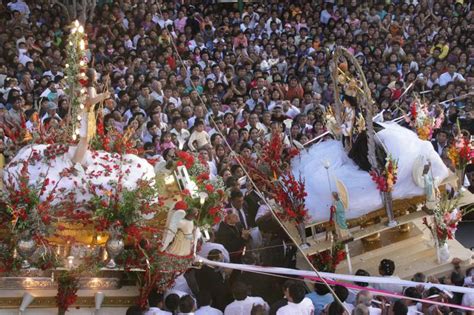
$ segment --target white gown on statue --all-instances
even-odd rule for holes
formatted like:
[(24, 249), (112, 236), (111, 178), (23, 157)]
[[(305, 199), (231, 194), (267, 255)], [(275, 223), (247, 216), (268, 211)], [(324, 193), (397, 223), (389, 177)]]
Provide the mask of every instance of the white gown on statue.
[[(58, 156), (54, 159), (50, 160), (45, 159), (43, 151), (47, 148), (47, 145), (29, 145), (22, 149), (5, 168), (3, 176), (5, 185), (9, 185), (8, 180), (10, 173), (13, 179), (19, 176), (22, 166), (21, 161), (28, 160), (29, 184), (37, 186), (42, 184), (46, 175), (51, 182), (61, 180), (57, 188), (59, 192), (61, 188), (76, 191), (76, 201), (81, 202), (89, 200), (92, 196), (84, 188), (91, 185), (102, 186), (104, 191), (114, 189), (109, 183), (116, 182), (122, 171), (123, 177), (122, 183), (124, 188), (131, 190), (137, 187), (138, 180), (154, 180), (155, 175), (153, 166), (144, 159), (132, 154), (124, 154), (122, 160), (119, 154), (104, 152), (106, 151), (92, 151), (88, 150), (83, 161), (82, 165), (71, 162), (76, 148), (75, 146), (70, 146), (68, 152)], [(29, 158), (34, 150), (43, 159), (35, 163)], [(62, 172), (73, 167), (75, 171), (67, 177), (62, 177)], [(50, 183), (42, 197), (46, 198), (54, 185)], [(13, 183), (18, 188), (18, 183), (15, 179)]]
[[(305, 180), (307, 193), (306, 202), (312, 222), (329, 221), (330, 208), (332, 201), (331, 192), (336, 190), (334, 176), (345, 183), (349, 196), (349, 206), (345, 217), (349, 219), (356, 218), (376, 210), (382, 208), (382, 200), (380, 194), (368, 173), (360, 169), (347, 155), (340, 141), (331, 140), (314, 145), (307, 151), (302, 151), (300, 155), (292, 160), (292, 171), (296, 177), (300, 176)], [(380, 124), (385, 128), (377, 133), (378, 138), (382, 141), (393, 158), (398, 159), (398, 180), (395, 186), (393, 194), (393, 199), (402, 199), (424, 195), (424, 190), (415, 184), (412, 178), (412, 167), (416, 158), (421, 154), (432, 163), (433, 177), (438, 177), (441, 181), (450, 175), (448, 169), (434, 149), (429, 141), (420, 140), (415, 133), (395, 123), (385, 123)], [(330, 189), (327, 174), (324, 164), (327, 160), (330, 164), (329, 173), (331, 184)]]

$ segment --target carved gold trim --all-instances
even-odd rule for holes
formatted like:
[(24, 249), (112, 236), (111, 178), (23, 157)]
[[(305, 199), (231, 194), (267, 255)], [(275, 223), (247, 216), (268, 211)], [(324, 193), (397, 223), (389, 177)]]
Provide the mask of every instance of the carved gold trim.
[[(105, 296), (102, 307), (126, 307), (135, 304), (139, 296), (122, 296), (118, 297), (110, 296)], [(35, 298), (28, 308), (56, 308), (56, 301), (54, 296), (46, 297), (39, 297), (41, 296)], [(0, 309), (17, 309), (21, 305), (22, 299), (21, 297), (15, 298), (0, 298)], [(81, 297), (81, 296), (77, 298), (76, 303), (71, 306), (71, 309), (78, 307), (84, 307), (88, 308), (95, 307), (95, 296), (87, 296)]]

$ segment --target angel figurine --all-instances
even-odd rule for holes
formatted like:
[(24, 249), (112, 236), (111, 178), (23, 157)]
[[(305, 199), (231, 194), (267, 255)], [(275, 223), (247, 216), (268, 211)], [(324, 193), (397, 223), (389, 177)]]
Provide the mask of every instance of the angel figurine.
[(425, 163), (423, 156), (419, 156), (415, 161), (413, 168), (413, 179), (416, 184), (420, 187), (424, 189), (424, 193), (426, 197), (426, 207), (429, 209), (434, 209), (438, 203), (437, 184), (437, 179), (433, 177), (431, 170), (431, 161), (426, 161)]
[(175, 205), (174, 209), (168, 213), (167, 226), (163, 241), (162, 251), (178, 256), (189, 256), (193, 253), (196, 231), (194, 223), (194, 219), (196, 218), (197, 210), (193, 208), (189, 209), (186, 203), (182, 201), (178, 201)]
[(333, 202), (331, 209), (331, 216), (334, 222), (336, 238), (339, 240), (348, 239), (351, 235), (347, 223), (345, 213), (348, 206), (348, 199), (347, 190), (344, 185), (340, 180), (336, 180), (336, 184), (338, 192), (332, 192)]
[(350, 235), (347, 224), (345, 214), (345, 207), (339, 196), (338, 192), (332, 192), (333, 200), (333, 204), (331, 208), (331, 212), (333, 219), (335, 228), (336, 238), (339, 240), (346, 238)]

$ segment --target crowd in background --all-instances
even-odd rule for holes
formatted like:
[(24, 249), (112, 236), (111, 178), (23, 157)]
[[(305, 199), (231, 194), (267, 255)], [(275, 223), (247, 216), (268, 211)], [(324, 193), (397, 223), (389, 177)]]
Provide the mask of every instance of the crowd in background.
[[(144, 158), (173, 160), (177, 150), (193, 151), (208, 159), (210, 176), (222, 176), (229, 191), (229, 207), (237, 210), (228, 216), (215, 233), (205, 256), (214, 260), (294, 267), (295, 250), (282, 233), (258, 225), (266, 212), (250, 186), (241, 185), (242, 168), (233, 161), (231, 151), (256, 160), (263, 145), (275, 134), (282, 134), (285, 146), (303, 149), (309, 146), (304, 144), (326, 133), (326, 112), (334, 102), (334, 89), (329, 66), (335, 46), (343, 46), (357, 58), (367, 79), (379, 121), (389, 121), (408, 113), (415, 96), (428, 105), (430, 115), (443, 121), (434, 132), (432, 145), (450, 168), (447, 147), (460, 134), (469, 139), (474, 127), (474, 113), (472, 91), (474, 80), (474, 43), (472, 38), (474, 11), (469, 1), (316, 1), (258, 1), (246, 3), (241, 12), (232, 6), (215, 4), (210, 1), (99, 0), (93, 14), (84, 25), (88, 40), (88, 65), (97, 71), (99, 92), (111, 92), (101, 109), (106, 131), (130, 135), (133, 144)], [(8, 161), (22, 145), (22, 139), (14, 136), (25, 128), (31, 133), (54, 134), (67, 124), (70, 102), (64, 77), (67, 39), (70, 21), (63, 7), (48, 0), (13, 0), (0, 3), (0, 150)], [(283, 314), (315, 314), (344, 314), (344, 310), (323, 287), (317, 284), (308, 304), (300, 282), (286, 281), (281, 292), (274, 289), (283, 283), (269, 277), (235, 273), (203, 267), (192, 276), (192, 281), (181, 278), (191, 290), (186, 295), (150, 296), (150, 307), (164, 307), (173, 312), (203, 314)], [(335, 290), (339, 298), (354, 308), (354, 314), (378, 314), (382, 312), (397, 314), (448, 314), (450, 310), (437, 307), (426, 309), (407, 300), (402, 302), (384, 301), (376, 308), (369, 293), (364, 291), (355, 295), (338, 285)], [(243, 257), (242, 250), (252, 237), (250, 231), (258, 226), (262, 231), (265, 251)], [(443, 293), (433, 289), (405, 288), (405, 296), (447, 298)], [(450, 302), (474, 306), (474, 297), (453, 295)], [(449, 280), (456, 285), (463, 285), (464, 278), (457, 270)], [(472, 184), (474, 172), (468, 167), (467, 176)], [(472, 274), (467, 274), (467, 285), (472, 285)], [(210, 305), (218, 310), (201, 311)], [(386, 303), (393, 305), (388, 309), (382, 306)]]

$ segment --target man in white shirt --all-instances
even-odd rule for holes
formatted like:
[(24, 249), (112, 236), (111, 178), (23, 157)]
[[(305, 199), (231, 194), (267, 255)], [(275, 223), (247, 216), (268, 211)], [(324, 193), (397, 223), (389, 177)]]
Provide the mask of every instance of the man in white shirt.
[(195, 311), (194, 315), (223, 315), (223, 312), (218, 309), (214, 308), (210, 306), (212, 301), (211, 298), (210, 292), (206, 290), (202, 290), (202, 292), (199, 292), (197, 299), (198, 301), (199, 308)]
[[(381, 276), (389, 278), (399, 279), (398, 277), (393, 275), (395, 270), (395, 265), (393, 261), (389, 259), (383, 259), (380, 263), (379, 268), (379, 272)], [(374, 284), (374, 288), (377, 289), (387, 291), (392, 293), (396, 293), (401, 294), (403, 291), (403, 286), (395, 284), (391, 284), (382, 283), (378, 284)]]
[(162, 310), (163, 306), (163, 295), (154, 290), (152, 290), (148, 297), (148, 301), (149, 307), (148, 311), (144, 312), (144, 315), (171, 315), (171, 313)]
[(459, 73), (455, 72), (456, 68), (455, 64), (450, 64), (448, 67), (448, 72), (443, 73), (439, 78), (439, 82), (440, 86), (444, 86), (451, 82), (462, 81), (460, 82), (465, 82), (465, 78)]
[(284, 306), (277, 310), (276, 315), (314, 315), (314, 307), (312, 301), (308, 298), (305, 297), (305, 290), (304, 286), (300, 283), (295, 282), (289, 286), (285, 292), (285, 296), (288, 301), (288, 305)]
[(173, 121), (173, 127), (174, 127), (170, 132), (175, 135), (176, 135), (179, 149), (182, 150), (185, 144), (188, 140), (190, 136), (190, 132), (186, 129), (183, 128), (184, 123), (182, 118), (180, 117), (175, 117)]
[(224, 315), (246, 315), (251, 314), (251, 311), (254, 305), (262, 305), (267, 313), (269, 310), (269, 305), (260, 297), (256, 297), (248, 296), (248, 287), (244, 283), (240, 282), (236, 282), (232, 288), (232, 293), (235, 300), (226, 307), (224, 311)]

